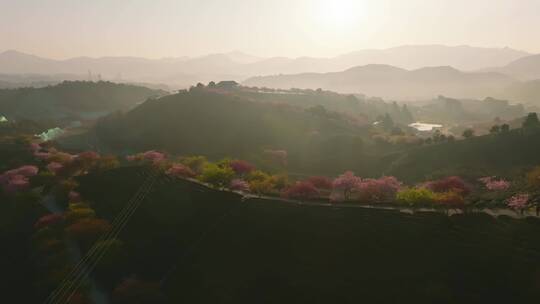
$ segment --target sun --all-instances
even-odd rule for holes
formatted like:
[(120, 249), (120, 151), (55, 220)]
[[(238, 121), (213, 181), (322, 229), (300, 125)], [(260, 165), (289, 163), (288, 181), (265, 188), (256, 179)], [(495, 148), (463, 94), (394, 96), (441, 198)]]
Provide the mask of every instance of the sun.
[(315, 4), (316, 13), (315, 17), (320, 25), (328, 30), (342, 30), (352, 26), (362, 21), (365, 17), (366, 11), (365, 3), (361, 0), (317, 0)]

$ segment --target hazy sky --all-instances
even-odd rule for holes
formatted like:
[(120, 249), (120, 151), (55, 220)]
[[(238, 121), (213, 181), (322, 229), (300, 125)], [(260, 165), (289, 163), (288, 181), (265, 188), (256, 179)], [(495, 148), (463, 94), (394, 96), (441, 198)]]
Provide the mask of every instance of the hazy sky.
[(540, 54), (540, 0), (0, 0), (0, 51), (12, 49), (54, 58), (81, 56), (117, 56), (168, 57), (189, 56), (238, 50), (262, 56), (330, 56), (365, 48), (383, 48), (407, 44), (437, 44), (500, 47), (507, 46)]

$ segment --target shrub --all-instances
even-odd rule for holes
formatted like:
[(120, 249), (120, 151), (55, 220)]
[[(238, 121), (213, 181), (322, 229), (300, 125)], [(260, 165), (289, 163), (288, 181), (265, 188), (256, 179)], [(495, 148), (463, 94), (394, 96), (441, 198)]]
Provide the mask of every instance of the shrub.
[(527, 174), (527, 182), (530, 187), (535, 188), (540, 188), (540, 166), (539, 166), (537, 167), (536, 167), (529, 172)]
[(204, 168), (199, 178), (202, 182), (208, 183), (214, 186), (223, 187), (228, 186), (234, 177), (234, 171), (229, 167), (221, 167), (217, 165), (213, 164), (207, 164)]
[(270, 181), (273, 185), (274, 188), (278, 190), (282, 190), (289, 186), (289, 180), (287, 175), (285, 174), (276, 174), (278, 175), (273, 175), (270, 177)]
[(192, 156), (190, 157), (186, 157), (181, 159), (181, 163), (189, 167), (196, 174), (200, 174), (208, 162), (205, 156)]
[(256, 179), (249, 182), (249, 187), (251, 191), (252, 192), (260, 195), (265, 194), (270, 194), (274, 191), (275, 187), (270, 178), (263, 180)]
[(256, 170), (249, 173), (246, 178), (249, 182), (254, 181), (262, 181), (266, 180), (270, 178), (270, 177), (271, 176), (264, 172), (259, 170)]
[(440, 205), (447, 208), (452, 209), (463, 209), (465, 206), (465, 202), (463, 196), (458, 193), (451, 191), (448, 192), (436, 194), (435, 198), (435, 202)]
[(436, 197), (435, 193), (429, 189), (421, 187), (419, 188), (407, 188), (402, 190), (397, 193), (396, 197), (399, 202), (412, 206), (425, 205), (431, 205), (435, 201)]

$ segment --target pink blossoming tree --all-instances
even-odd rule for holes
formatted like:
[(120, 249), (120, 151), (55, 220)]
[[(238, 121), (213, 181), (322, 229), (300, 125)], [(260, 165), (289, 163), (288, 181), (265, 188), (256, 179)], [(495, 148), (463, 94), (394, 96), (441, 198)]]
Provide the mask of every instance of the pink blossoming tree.
[(506, 203), (508, 207), (520, 211), (522, 211), (528, 207), (530, 195), (528, 194), (517, 194), (507, 199)]
[(236, 191), (249, 192), (250, 190), (249, 183), (241, 179), (233, 179), (230, 184), (230, 189)]
[(345, 200), (349, 200), (353, 192), (359, 188), (362, 182), (361, 178), (354, 175), (353, 171), (348, 171), (338, 177), (334, 180), (332, 185), (333, 191), (333, 195), (330, 196), (336, 199), (341, 197)]
[(315, 186), (309, 182), (305, 181), (298, 181), (293, 185), (286, 189), (282, 192), (282, 196), (286, 198), (297, 199), (312, 199), (318, 197), (320, 194), (319, 190)]

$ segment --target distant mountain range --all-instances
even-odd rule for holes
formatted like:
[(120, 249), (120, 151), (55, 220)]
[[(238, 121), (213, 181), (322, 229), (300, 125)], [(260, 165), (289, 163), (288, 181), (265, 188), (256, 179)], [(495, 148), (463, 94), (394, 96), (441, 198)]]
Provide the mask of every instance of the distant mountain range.
[(244, 85), (251, 86), (287, 89), (293, 88), (310, 89), (320, 88), (345, 93), (359, 93), (391, 99), (405, 100), (426, 99), (439, 95), (473, 98), (483, 98), (511, 85), (517, 81), (513, 78), (500, 73), (488, 72), (463, 72), (448, 66), (423, 68), (414, 70), (407, 70), (387, 65), (376, 65), (372, 64), (352, 68), (341, 72), (327, 73), (308, 73), (288, 75), (264, 76), (251, 78), (245, 81)]
[[(242, 81), (253, 76), (315, 72), (320, 73), (341, 71), (357, 66), (372, 64), (385, 64), (407, 69), (416, 69), (435, 66), (451, 66), (457, 69), (468, 71), (503, 67), (509, 64), (518, 64), (515, 60), (525, 60), (529, 53), (508, 48), (483, 48), (464, 46), (420, 45), (416, 46), (406, 46), (377, 50), (363, 50), (330, 58), (315, 58), (311, 57), (289, 58), (284, 57), (262, 58), (236, 51), (228, 53), (216, 54), (193, 58), (188, 57), (153, 59), (130, 57), (107, 57), (97, 58), (81, 57), (63, 60), (52, 60), (11, 50), (0, 54), (0, 74), (38, 74), (47, 75), (60, 74), (71, 75), (70, 79), (77, 78), (85, 81), (90, 78), (97, 80), (99, 76), (107, 80), (164, 83), (174, 88), (184, 87), (200, 82), (228, 79)], [(515, 70), (524, 75), (535, 75), (535, 72), (524, 73), (516, 66)]]
[(535, 80), (540, 79), (540, 54), (523, 57), (511, 62), (508, 64), (501, 67), (492, 68), (484, 69), (484, 71), (487, 71), (503, 73), (522, 80)]

